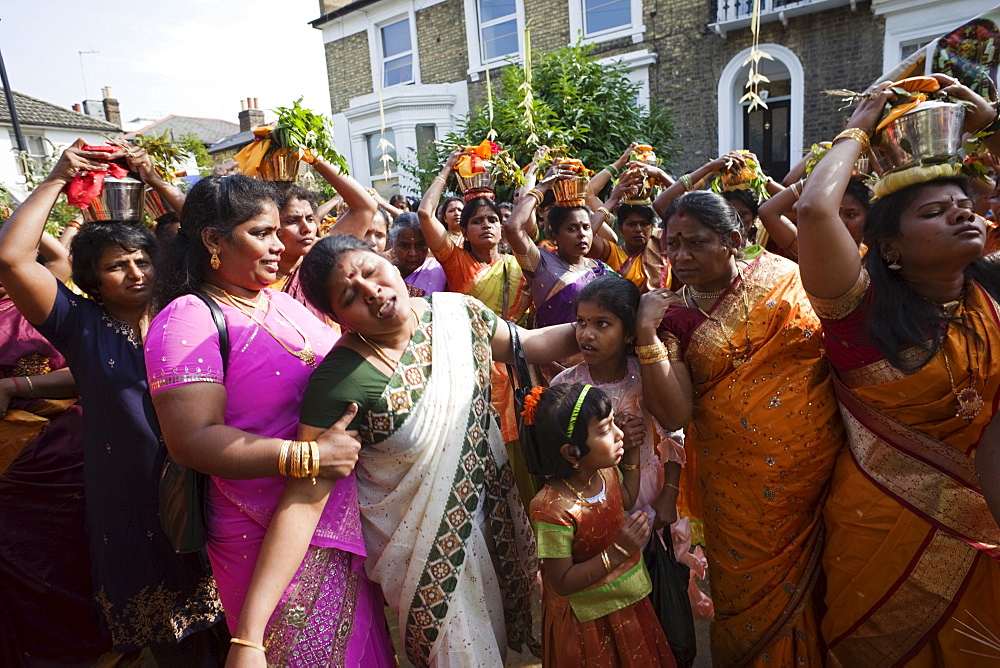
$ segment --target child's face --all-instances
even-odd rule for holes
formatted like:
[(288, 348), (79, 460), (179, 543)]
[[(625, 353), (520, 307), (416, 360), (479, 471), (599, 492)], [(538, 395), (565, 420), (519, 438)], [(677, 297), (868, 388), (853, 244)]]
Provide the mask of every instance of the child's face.
[(594, 302), (582, 302), (577, 305), (576, 339), (585, 361), (592, 366), (621, 358), (625, 353), (625, 334), (622, 321), (614, 314)]
[(591, 419), (588, 424), (588, 432), (587, 445), (590, 451), (579, 461), (583, 467), (595, 469), (605, 468), (617, 465), (624, 453), (623, 431), (614, 423), (614, 416), (613, 412), (604, 420)]

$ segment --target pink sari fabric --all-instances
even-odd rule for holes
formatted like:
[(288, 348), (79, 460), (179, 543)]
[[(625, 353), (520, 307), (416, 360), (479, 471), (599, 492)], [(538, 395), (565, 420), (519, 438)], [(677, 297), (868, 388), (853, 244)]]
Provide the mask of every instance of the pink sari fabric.
[[(361, 528), (354, 474), (334, 486), (300, 570), (286, 591), (268, 627), (269, 663), (288, 665), (380, 665), (395, 665), (391, 644), (384, 629), (381, 591), (364, 577), (363, 562), (366, 555)], [(296, 437), (301, 398), (313, 367), (292, 355), (274, 337), (230, 304), (219, 304), (226, 318), (230, 343), (228, 370), (224, 376), (217, 331), (207, 306), (197, 298), (186, 294), (170, 303), (152, 322), (144, 347), (151, 394), (188, 383), (209, 382), (224, 384), (227, 392), (226, 424), (253, 434), (286, 439)], [(208, 550), (231, 631), (236, 627), (264, 533), (285, 486), (286, 479), (276, 476), (251, 480), (230, 480), (214, 477), (206, 498), (209, 521)], [(255, 317), (294, 351), (303, 348), (302, 338), (288, 321), (292, 321), (307, 335), (319, 364), (336, 341), (337, 335), (289, 295), (269, 289), (262, 291), (273, 306), (256, 310)], [(353, 610), (355, 617), (353, 627), (342, 624)]]

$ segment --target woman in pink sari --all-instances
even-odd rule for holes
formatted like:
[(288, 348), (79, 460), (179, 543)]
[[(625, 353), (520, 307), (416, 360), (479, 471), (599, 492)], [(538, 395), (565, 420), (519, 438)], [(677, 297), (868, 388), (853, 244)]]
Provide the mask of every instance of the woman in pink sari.
[[(289, 295), (266, 288), (273, 282), (282, 246), (276, 235), (280, 222), (271, 185), (237, 176), (202, 180), (190, 193), (182, 214), (182, 234), (166, 259), (158, 304), (166, 304), (153, 321), (145, 346), (149, 384), (166, 443), (177, 462), (213, 475), (207, 491), (208, 551), (234, 640), (229, 663), (236, 665), (329, 666), (395, 666), (385, 622), (381, 590), (363, 574), (365, 551), (352, 469), (360, 444), (338, 424), (318, 436), (310, 453), (323, 463), (311, 475), (323, 478), (318, 484), (278, 477), (294, 473), (299, 404), (309, 376), (337, 339), (335, 334)], [(217, 302), (224, 316), (229, 344), (226, 355), (210, 310), (198, 291)], [(302, 508), (320, 510), (315, 514), (303, 519)], [(290, 446), (293, 466), (283, 465)]]

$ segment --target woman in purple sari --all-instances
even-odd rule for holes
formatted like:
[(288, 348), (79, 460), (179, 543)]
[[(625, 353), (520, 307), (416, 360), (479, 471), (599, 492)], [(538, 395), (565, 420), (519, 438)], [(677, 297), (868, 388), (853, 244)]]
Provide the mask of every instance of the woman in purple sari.
[(569, 176), (556, 173), (553, 168), (547, 178), (538, 183), (537, 187), (520, 200), (504, 225), (504, 236), (529, 282), (530, 291), (535, 305), (537, 325), (541, 327), (572, 322), (576, 319), (574, 304), (576, 296), (584, 286), (599, 276), (607, 274), (610, 270), (603, 262), (587, 257), (593, 241), (589, 210), (584, 206), (553, 206), (548, 213), (548, 237), (557, 245), (557, 253), (551, 253), (537, 248), (528, 232), (531, 223), (531, 213), (540, 202), (544, 193), (557, 178)]
[[(151, 392), (167, 447), (178, 462), (212, 475), (207, 492), (208, 551), (234, 639), (229, 661), (241, 666), (395, 666), (384, 617), (382, 591), (363, 573), (365, 550), (352, 468), (361, 444), (343, 429), (356, 411), (309, 443), (297, 442), (299, 406), (310, 374), (336, 341), (336, 335), (290, 295), (267, 288), (274, 280), (281, 251), (277, 194), (272, 185), (240, 176), (203, 178), (190, 192), (182, 214), (182, 234), (165, 259), (157, 302), (165, 305), (151, 325), (145, 348)], [(229, 347), (225, 356), (210, 309), (193, 293), (202, 292), (217, 302), (225, 318)], [(321, 478), (317, 485), (301, 478), (303, 470), (303, 446), (318, 462), (309, 475)]]

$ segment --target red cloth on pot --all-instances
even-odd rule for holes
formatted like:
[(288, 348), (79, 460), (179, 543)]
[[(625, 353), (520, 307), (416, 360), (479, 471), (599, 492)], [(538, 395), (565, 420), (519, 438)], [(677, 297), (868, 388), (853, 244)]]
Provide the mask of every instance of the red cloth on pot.
[[(104, 171), (94, 171), (82, 170), (77, 173), (66, 187), (67, 200), (69, 204), (81, 209), (86, 209), (103, 191), (105, 177), (109, 174), (115, 178), (121, 178), (128, 174), (128, 170), (115, 163), (108, 163), (108, 169)], [(112, 153), (121, 149), (115, 145), (101, 145), (99, 146), (84, 146), (82, 150)]]

